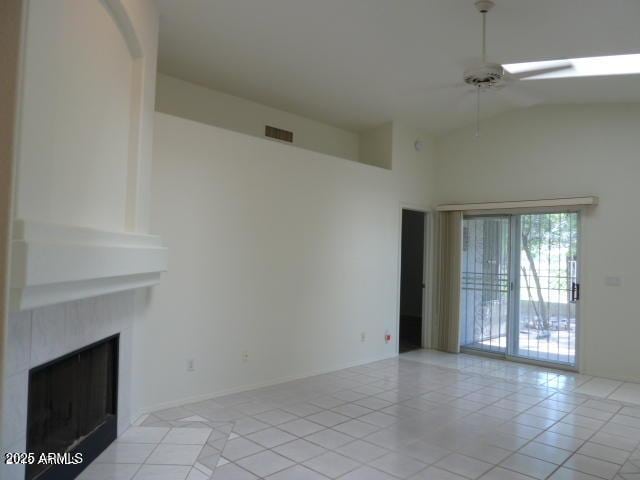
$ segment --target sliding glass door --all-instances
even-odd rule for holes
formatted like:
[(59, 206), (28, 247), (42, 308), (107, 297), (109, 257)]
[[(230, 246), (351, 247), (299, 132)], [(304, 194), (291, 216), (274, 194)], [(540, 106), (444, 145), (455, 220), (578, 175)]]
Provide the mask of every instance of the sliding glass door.
[(522, 215), (518, 216), (517, 229), (518, 233), (516, 258), (517, 280), (517, 296), (514, 323), (517, 333), (513, 337), (513, 355), (540, 361), (575, 365), (576, 345), (576, 303), (579, 298), (578, 265), (578, 244), (579, 234), (577, 213), (546, 213)]
[(579, 299), (578, 260), (579, 236), (579, 214), (574, 212), (489, 216), (468, 216), (464, 218), (463, 239), (461, 293), (461, 346), (466, 349), (479, 350), (506, 356), (570, 366), (576, 366), (576, 342), (577, 312), (576, 303)]
[(509, 299), (510, 237), (510, 219), (506, 216), (489, 216), (485, 217), (465, 217), (463, 227), (463, 239), (461, 293), (461, 332), (462, 346), (497, 353), (504, 353), (507, 345)]

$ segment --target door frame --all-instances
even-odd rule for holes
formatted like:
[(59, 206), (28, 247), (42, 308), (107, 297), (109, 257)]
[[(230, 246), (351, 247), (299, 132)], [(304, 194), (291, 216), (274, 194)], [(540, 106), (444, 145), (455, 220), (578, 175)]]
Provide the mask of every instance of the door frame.
[(416, 211), (424, 214), (424, 234), (423, 257), (423, 282), (425, 286), (422, 290), (422, 321), (421, 348), (431, 348), (430, 344), (432, 328), (431, 301), (432, 291), (432, 268), (433, 246), (432, 209), (429, 207), (400, 201), (398, 211), (399, 216), (398, 225), (397, 268), (397, 289), (396, 300), (395, 339), (394, 344), (395, 354), (399, 356), (400, 324), (400, 311), (401, 307), (400, 300), (401, 289), (402, 251), (402, 210)]
[[(515, 351), (516, 344), (518, 343), (517, 334), (512, 332), (515, 326), (519, 326), (520, 308), (519, 310), (520, 296), (520, 260), (519, 249), (515, 247), (520, 244), (521, 228), (520, 222), (513, 219), (519, 214), (513, 214), (509, 216), (510, 218), (510, 237), (509, 242), (510, 256), (509, 260), (510, 264), (509, 268), (510, 280), (509, 306), (507, 332), (508, 330), (507, 344), (505, 352), (505, 359), (514, 360), (522, 357), (516, 357), (510, 353)], [(517, 296), (514, 292), (518, 292)]]

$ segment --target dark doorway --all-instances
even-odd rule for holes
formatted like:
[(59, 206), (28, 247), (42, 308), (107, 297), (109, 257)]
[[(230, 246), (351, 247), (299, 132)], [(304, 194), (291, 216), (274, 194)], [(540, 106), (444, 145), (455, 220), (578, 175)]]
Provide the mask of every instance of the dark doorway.
[(425, 213), (411, 210), (402, 210), (401, 270), (400, 317), (399, 349), (400, 353), (422, 348), (422, 321), (424, 281), (423, 277), (424, 271), (424, 247)]

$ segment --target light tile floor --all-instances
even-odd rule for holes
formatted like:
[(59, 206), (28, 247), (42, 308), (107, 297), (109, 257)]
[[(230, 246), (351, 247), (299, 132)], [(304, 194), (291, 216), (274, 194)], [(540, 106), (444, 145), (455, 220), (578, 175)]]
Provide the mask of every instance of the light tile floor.
[(549, 478), (553, 480), (640, 480), (640, 387), (566, 372), (467, 355), (452, 355), (422, 350), (391, 359), (278, 385), (160, 411), (142, 418), (82, 473), (81, 480), (251, 480), (262, 477), (271, 480), (319, 479), (364, 480), (525, 480)]

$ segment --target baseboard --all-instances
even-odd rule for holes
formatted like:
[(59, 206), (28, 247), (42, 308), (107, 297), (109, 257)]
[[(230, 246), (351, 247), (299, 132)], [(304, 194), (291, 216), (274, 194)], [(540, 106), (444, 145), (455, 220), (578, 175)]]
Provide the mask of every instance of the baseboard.
[(640, 384), (640, 377), (631, 375), (608, 374), (600, 372), (589, 369), (585, 369), (580, 371), (581, 374), (589, 376), (596, 378), (601, 378), (623, 382), (627, 383), (631, 383)]
[(224, 396), (276, 385), (337, 371), (397, 357), (397, 353), (377, 357), (372, 359), (362, 360), (352, 362), (338, 366), (297, 375), (282, 377), (263, 382), (252, 384), (239, 386), (227, 389), (194, 396), (186, 397), (173, 401), (160, 403), (144, 407), (144, 408), (137, 410), (130, 420), (131, 425), (141, 416), (156, 411), (179, 406), (186, 404), (213, 399)]

